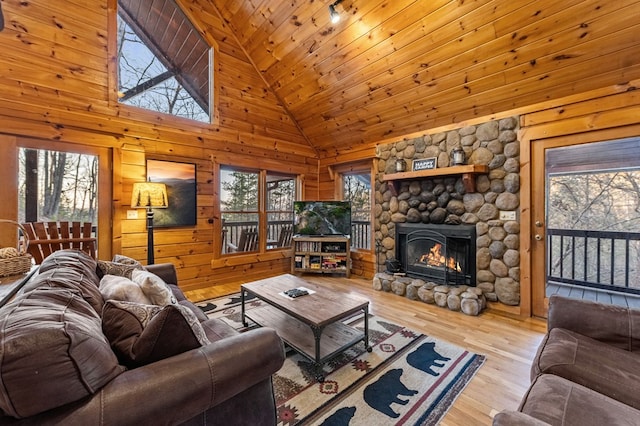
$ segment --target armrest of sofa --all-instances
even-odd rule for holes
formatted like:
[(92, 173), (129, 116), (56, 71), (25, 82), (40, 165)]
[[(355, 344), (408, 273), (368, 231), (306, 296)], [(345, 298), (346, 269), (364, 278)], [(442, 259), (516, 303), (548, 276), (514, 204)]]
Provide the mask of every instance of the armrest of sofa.
[(148, 271), (160, 277), (165, 283), (170, 284), (178, 284), (177, 275), (175, 266), (171, 263), (163, 263), (161, 264), (155, 264), (144, 266)]
[(552, 294), (549, 300), (548, 321), (548, 330), (555, 328), (563, 328), (611, 345), (630, 351), (640, 350), (640, 310), (584, 300), (569, 298)]
[[(259, 328), (141, 367), (120, 374), (92, 397), (27, 419), (29, 424), (145, 424), (155, 420), (159, 424), (180, 424), (196, 416), (265, 380), (270, 380), (271, 375), (279, 370), (285, 359), (283, 343), (273, 329)], [(21, 424), (20, 420), (0, 416), (0, 420), (9, 424)], [(273, 393), (264, 396), (273, 400)]]
[(548, 423), (542, 421), (530, 416), (527, 414), (515, 411), (503, 411), (495, 415), (492, 425), (495, 426), (548, 426)]

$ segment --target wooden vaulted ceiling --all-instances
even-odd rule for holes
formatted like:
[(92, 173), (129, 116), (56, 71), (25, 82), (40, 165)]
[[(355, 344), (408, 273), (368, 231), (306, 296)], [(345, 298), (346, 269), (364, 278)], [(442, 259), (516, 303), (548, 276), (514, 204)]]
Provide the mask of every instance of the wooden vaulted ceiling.
[(333, 0), (183, 0), (223, 19), (252, 64), (320, 157), (328, 157), (435, 127), (491, 115), (590, 90), (627, 82), (640, 77), (640, 1), (622, 0), (482, 0), (345, 0), (335, 7), (343, 18), (338, 24), (330, 23), (329, 7)]

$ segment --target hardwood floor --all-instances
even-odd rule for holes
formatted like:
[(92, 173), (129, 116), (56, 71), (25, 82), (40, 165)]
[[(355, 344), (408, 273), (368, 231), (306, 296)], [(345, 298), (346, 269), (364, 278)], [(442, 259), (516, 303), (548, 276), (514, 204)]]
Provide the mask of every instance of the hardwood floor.
[[(325, 277), (307, 274), (303, 278), (332, 289), (343, 289), (370, 299), (370, 312), (421, 332), (450, 342), (486, 357), (486, 361), (441, 422), (441, 426), (478, 425), (491, 425), (494, 414), (504, 409), (516, 409), (529, 384), (529, 374), (531, 362), (546, 330), (546, 321), (534, 318), (521, 320), (486, 311), (476, 318), (388, 293), (373, 290), (371, 281), (359, 278)], [(239, 285), (229, 286), (218, 286), (208, 289), (186, 292), (187, 297), (194, 302), (224, 295), (239, 291)]]

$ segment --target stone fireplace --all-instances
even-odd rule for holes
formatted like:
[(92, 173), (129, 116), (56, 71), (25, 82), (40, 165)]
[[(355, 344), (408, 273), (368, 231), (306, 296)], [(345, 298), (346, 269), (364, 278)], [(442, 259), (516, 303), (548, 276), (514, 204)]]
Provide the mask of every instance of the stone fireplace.
[(443, 284), (476, 286), (476, 264), (475, 260), (476, 248), (476, 235), (475, 226), (462, 225), (408, 224), (404, 223), (396, 225), (396, 257), (400, 262), (402, 269), (408, 276)]
[[(431, 292), (450, 292), (441, 283), (448, 281), (448, 287), (461, 287), (453, 292), (459, 295), (470, 291), (484, 300), (517, 306), (520, 302), (520, 226), (519, 222), (520, 192), (520, 146), (517, 135), (519, 121), (516, 116), (439, 133), (377, 146), (378, 163), (374, 206), (376, 251), (378, 271), (374, 280), (374, 288), (393, 292), (434, 304)], [(414, 234), (432, 241), (428, 244), (445, 244), (454, 254), (439, 254), (445, 258), (454, 257), (453, 266), (430, 276), (421, 275), (428, 268), (422, 264), (414, 265), (417, 254), (406, 247), (404, 228), (412, 230), (426, 225), (435, 228), (435, 234)], [(389, 176), (395, 173), (396, 160), (404, 159), (410, 172), (413, 159), (437, 158), (437, 166), (427, 178), (415, 173), (408, 173), (400, 179), (390, 181)], [(452, 150), (460, 147), (464, 150), (468, 165), (484, 165), (487, 171), (473, 176), (473, 183), (469, 186), (469, 177), (461, 174), (450, 173), (449, 158)], [(460, 262), (461, 240), (441, 237), (437, 235), (456, 228), (468, 230), (473, 227), (473, 244), (469, 244), (472, 258)], [(386, 261), (393, 259), (401, 260), (402, 255), (412, 258), (407, 278), (384, 273)], [(462, 263), (476, 271), (462, 273), (457, 272), (457, 263)], [(425, 294), (426, 300), (418, 295)]]

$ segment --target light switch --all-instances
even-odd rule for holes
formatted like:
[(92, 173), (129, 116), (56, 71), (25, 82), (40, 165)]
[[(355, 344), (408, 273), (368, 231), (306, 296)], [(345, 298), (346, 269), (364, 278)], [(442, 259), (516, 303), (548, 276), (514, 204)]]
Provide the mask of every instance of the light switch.
[(500, 220), (505, 220), (503, 221), (512, 220), (516, 220), (516, 212), (514, 211), (500, 211)]

